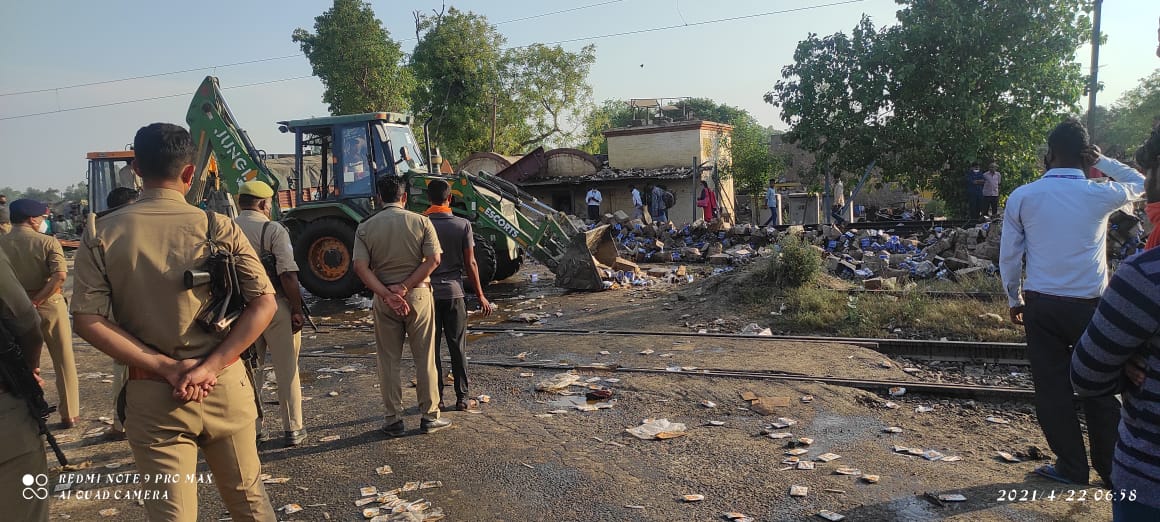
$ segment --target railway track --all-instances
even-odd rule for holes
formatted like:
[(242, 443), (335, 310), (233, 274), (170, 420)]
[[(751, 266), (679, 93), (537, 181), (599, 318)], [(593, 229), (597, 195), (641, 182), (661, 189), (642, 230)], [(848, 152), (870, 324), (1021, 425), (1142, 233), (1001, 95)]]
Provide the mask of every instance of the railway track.
[(1027, 401), (1034, 398), (1034, 390), (1026, 388), (934, 383), (916, 381), (890, 381), (818, 376), (787, 372), (697, 368), (692, 370), (631, 367), (612, 365), (585, 365), (557, 364), (511, 361), (479, 360), (471, 359), (469, 363), (478, 365), (517, 368), (548, 369), (559, 371), (575, 370), (582, 371), (609, 372), (717, 377), (788, 382), (816, 382), (886, 393), (892, 388), (905, 387), (907, 394), (918, 393), (943, 396)]
[[(786, 382), (811, 382), (856, 388), (876, 392), (888, 393), (893, 388), (905, 388), (907, 394), (928, 394), (934, 396), (998, 400), (1028, 401), (1034, 399), (1034, 390), (1026, 388), (938, 383), (915, 381), (893, 381), (820, 376), (788, 372), (706, 368), (650, 368), (600, 364), (579, 364), (536, 362), (470, 358), (469, 364), (495, 367), (549, 370), (557, 372), (570, 371), (583, 371), (609, 373), (627, 373), (686, 376), (691, 377), (713, 377)], [(316, 350), (302, 353), (300, 357), (351, 359), (374, 359), (374, 354), (359, 354), (337, 353)], [(358, 343), (349, 347), (360, 348), (374, 345), (372, 343)], [(332, 349), (343, 349), (347, 346), (337, 346)]]
[(674, 338), (735, 339), (755, 342), (784, 341), (815, 343), (835, 343), (855, 345), (874, 350), (886, 355), (928, 361), (966, 362), (1013, 365), (1029, 365), (1026, 355), (1026, 345), (1022, 343), (995, 343), (960, 341), (939, 341), (923, 340), (780, 335), (766, 336), (756, 336), (735, 334), (617, 330), (591, 330), (556, 328), (502, 327), (470, 326), (468, 332), (480, 334), (520, 333), (526, 335), (573, 335), (669, 337)]

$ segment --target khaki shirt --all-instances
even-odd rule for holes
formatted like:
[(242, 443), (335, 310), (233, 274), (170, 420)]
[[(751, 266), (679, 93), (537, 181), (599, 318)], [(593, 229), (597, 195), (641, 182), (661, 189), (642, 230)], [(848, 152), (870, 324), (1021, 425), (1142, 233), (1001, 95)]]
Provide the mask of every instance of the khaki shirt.
[[(434, 226), (426, 216), (404, 210), (400, 203), (391, 203), (378, 213), (368, 218), (358, 226), (355, 236), (353, 258), (357, 260), (366, 260), (370, 268), (384, 285), (404, 282), (426, 258), (442, 252)], [(428, 277), (424, 282), (430, 282)]]
[[(202, 270), (210, 252), (206, 239), (208, 225), (205, 211), (186, 203), (182, 194), (174, 189), (145, 189), (136, 203), (122, 207), (96, 220), (96, 226), (86, 231), (76, 255), (74, 289), (71, 310), (73, 314), (93, 314), (115, 319), (118, 325), (147, 345), (173, 358), (182, 359), (205, 356), (217, 346), (225, 334), (211, 333), (196, 323), (196, 315), (210, 299), (210, 290), (207, 284), (187, 291), (182, 278), (185, 270)], [(214, 214), (218, 241), (236, 256), (238, 274), (246, 301), (265, 294), (273, 294), (274, 290), (254, 250), (237, 225), (226, 216)]]
[(13, 226), (12, 232), (0, 237), (0, 249), (7, 255), (17, 279), (26, 292), (33, 293), (43, 289), (52, 273), (67, 272), (67, 265), (61, 244), (54, 237), (35, 231), (24, 225)]
[(0, 250), (0, 319), (13, 335), (20, 336), (40, 326), (41, 320), (36, 308), (32, 304), (26, 292), (17, 279), (6, 255)]
[[(270, 252), (276, 257), (276, 272), (280, 275), (287, 272), (298, 272), (299, 268), (295, 261), (290, 237), (286, 228), (280, 223), (270, 221), (268, 217), (259, 211), (251, 210), (243, 210), (235, 221), (259, 256), (263, 250)], [(263, 246), (262, 232), (263, 228), (266, 230)], [(269, 226), (264, 225), (271, 222)]]

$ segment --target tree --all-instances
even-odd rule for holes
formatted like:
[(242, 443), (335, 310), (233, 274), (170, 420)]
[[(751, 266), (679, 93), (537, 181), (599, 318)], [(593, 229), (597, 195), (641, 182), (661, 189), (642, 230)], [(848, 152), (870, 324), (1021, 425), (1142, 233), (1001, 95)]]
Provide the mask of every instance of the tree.
[(520, 151), (554, 137), (558, 140), (570, 140), (573, 136), (572, 129), (568, 127), (568, 122), (578, 121), (583, 117), (585, 109), (590, 108), (592, 88), (587, 81), (590, 68), (595, 61), (595, 45), (587, 45), (577, 53), (566, 52), (562, 47), (535, 44), (525, 47), (510, 49), (503, 56), (500, 73), (504, 89), (516, 107), (523, 111), (531, 134), (519, 143)]
[(770, 144), (771, 132), (757, 123), (750, 117), (746, 117), (733, 124), (732, 132), (722, 145), (729, 151), (730, 161), (721, 173), (727, 177), (733, 178), (735, 182), (735, 191), (739, 194), (761, 194), (771, 178), (775, 177), (784, 167), (784, 161), (770, 152)]
[(1160, 68), (1148, 76), (1142, 79), (1136, 87), (1124, 93), (1110, 108), (1097, 107), (1096, 118), (1096, 129), (1093, 129), (1093, 139), (1103, 148), (1105, 153), (1124, 159), (1130, 159), (1139, 145), (1146, 139), (1160, 115)]
[(691, 119), (717, 122), (736, 125), (743, 120), (751, 122), (757, 122), (746, 110), (719, 103), (707, 98), (688, 98), (675, 103), (676, 111), (668, 111), (664, 114), (677, 120), (688, 114)]
[(501, 97), (499, 65), (502, 54), (501, 47), (506, 40), (484, 16), (450, 7), (447, 11), (428, 15), (415, 12), (416, 34), (419, 40), (410, 58), (410, 66), (418, 83), (411, 102), (415, 114), (432, 117), (429, 129), (431, 141), (442, 146), (444, 156), (455, 161), (475, 151), (492, 150), (490, 138), (494, 113), (497, 124), (497, 149), (506, 150), (516, 149), (519, 140), (500, 130), (525, 124), (508, 97)]
[(627, 126), (633, 120), (632, 110), (626, 101), (609, 99), (604, 101), (598, 106), (591, 107), (586, 115), (582, 119), (581, 130), (577, 139), (581, 141), (578, 148), (592, 154), (607, 154), (608, 150), (606, 140), (602, 133), (607, 129)]
[(294, 30), (291, 41), (297, 42), (312, 65), (314, 74), (320, 78), (325, 86), (323, 101), (328, 104), (330, 112), (335, 115), (382, 111), (404, 111), (410, 108), (410, 97), (414, 84), (411, 74), (403, 65), (403, 54), (399, 43), (394, 40), (376, 17), (370, 4), (354, 0), (334, 0), (333, 7), (315, 18), (314, 33), (301, 28)]
[(971, 162), (997, 162), (1007, 174), (1002, 187), (1008, 191), (1034, 172), (1048, 131), (1065, 113), (1074, 112), (1085, 80), (1073, 54), (1089, 35), (1088, 3), (1081, 0), (1029, 0), (1025, 2), (953, 2), (934, 0), (897, 0), (905, 7), (897, 13), (899, 24), (879, 31), (865, 16), (849, 36), (839, 33), (821, 39), (812, 34), (797, 46), (794, 64), (782, 68), (782, 78), (766, 96), (766, 101), (782, 108), (782, 119), (792, 127), (786, 138), (816, 155), (818, 168), (854, 173), (876, 159), (886, 181), (897, 180), (914, 187), (933, 187), (954, 209), (965, 207), (963, 172)]

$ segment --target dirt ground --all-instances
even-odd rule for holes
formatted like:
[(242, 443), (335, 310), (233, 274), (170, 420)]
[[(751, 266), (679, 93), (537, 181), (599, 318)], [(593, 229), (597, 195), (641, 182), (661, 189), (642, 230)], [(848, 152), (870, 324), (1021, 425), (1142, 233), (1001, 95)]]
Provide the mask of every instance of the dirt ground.
[[(473, 336), (468, 351), (475, 362), (540, 365), (526, 368), (471, 364), (471, 394), (491, 396), (477, 411), (447, 413), (454, 426), (433, 435), (419, 435), (413, 393), (405, 389), (408, 435), (390, 441), (379, 433), (384, 411), (376, 384), (372, 334), (364, 299), (319, 303), (313, 307), (322, 332), (304, 331), (302, 369), (308, 443), (291, 449), (276, 441), (260, 446), (264, 469), (274, 480), (266, 487), (276, 507), (297, 503), (303, 510), (278, 516), (284, 520), (362, 520), (359, 487), (376, 486), (381, 493), (415, 481), (440, 481), (442, 486), (399, 494), (409, 500), (425, 499), (452, 520), (723, 520), (723, 513), (739, 512), (758, 520), (817, 520), (820, 509), (844, 514), (847, 520), (1109, 520), (1111, 507), (1094, 488), (1081, 493), (1028, 474), (1042, 462), (1001, 463), (995, 452), (1046, 446), (1029, 405), (992, 403), (906, 395), (897, 399), (825, 384), (651, 373), (581, 370), (581, 382), (613, 389), (612, 408), (578, 411), (578, 397), (537, 392), (535, 384), (559, 372), (553, 365), (601, 363), (640, 368), (712, 368), (901, 380), (914, 379), (882, 355), (857, 346), (736, 339), (489, 334)], [(531, 284), (525, 271), (515, 280), (488, 287), (502, 311), (493, 318), (472, 318), (472, 325), (529, 327), (509, 321), (522, 313), (544, 314), (541, 324), (552, 328), (669, 330), (687, 332), (682, 315), (696, 313), (697, 302), (676, 299), (672, 286), (573, 294), (554, 289), (542, 268), (532, 267), (541, 277)], [(70, 499), (52, 501), (52, 517), (85, 520), (143, 520), (144, 510), (135, 501), (97, 498), (133, 488), (109, 484), (107, 474), (134, 474), (129, 445), (101, 438), (111, 412), (109, 359), (77, 338), (76, 350), (81, 382), (81, 426), (57, 433), (70, 460), (88, 467), (76, 473), (101, 473), (102, 480), (75, 481)], [(813, 470), (783, 469), (787, 439), (771, 439), (764, 431), (783, 431), (814, 440), (800, 460), (810, 461), (827, 452), (841, 455), (831, 462), (816, 462)], [(624, 430), (658, 417), (685, 424), (686, 435), (668, 440), (637, 440)], [(228, 516), (212, 485), (201, 489), (199, 520), (218, 520)], [(756, 412), (740, 397), (743, 392), (789, 400), (766, 417)], [(896, 445), (961, 457), (958, 462), (935, 461), (891, 450)], [(268, 429), (279, 434), (272, 385), (263, 392)], [(881, 476), (876, 485), (835, 471), (842, 466)], [(965, 502), (935, 502), (926, 494), (964, 494)], [(44, 370), (50, 404), (56, 400), (46, 353)], [(786, 429), (765, 430), (781, 416), (797, 421)], [(792, 485), (809, 487), (806, 497), (789, 497)], [(704, 495), (703, 502), (682, 502), (686, 494)], [(1004, 418), (1009, 424), (988, 423), (987, 416)], [(375, 469), (386, 464), (394, 471), (382, 476)], [(902, 428), (901, 434), (882, 431), (890, 425)], [(932, 412), (916, 413), (917, 406), (934, 407)], [(404, 376), (414, 374), (407, 361)]]

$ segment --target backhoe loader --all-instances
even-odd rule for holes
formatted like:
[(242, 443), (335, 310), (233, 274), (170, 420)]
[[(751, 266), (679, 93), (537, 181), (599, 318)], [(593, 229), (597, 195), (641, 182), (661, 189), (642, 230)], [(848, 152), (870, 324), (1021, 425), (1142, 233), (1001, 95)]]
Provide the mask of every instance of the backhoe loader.
[[(374, 193), (374, 181), (382, 176), (402, 176), (408, 178), (410, 210), (421, 211), (427, 208), (426, 183), (439, 176), (429, 174), (423, 155), (411, 131), (412, 117), (403, 114), (383, 112), (281, 121), (278, 130), (294, 135), (294, 169), (284, 188), (264, 163), (264, 153), (255, 148), (224, 103), (216, 77), (206, 77), (190, 104), (186, 119), (197, 148), (195, 182), (189, 194), (200, 194), (212, 176), (208, 167), (216, 158), (218, 179), (223, 189), (234, 195), (241, 183), (256, 179), (267, 182), (277, 191), (290, 189), (289, 206), (275, 205), (274, 213), (290, 230), (302, 285), (314, 295), (325, 298), (345, 298), (364, 288), (351, 268), (355, 228), (359, 223), (383, 207)], [(476, 235), (476, 258), (484, 283), (512, 275), (519, 269), (522, 251), (545, 263), (556, 275), (556, 286), (579, 290), (603, 290), (598, 263), (610, 266), (616, 261), (616, 247), (606, 226), (582, 232), (568, 218), (502, 179), (482, 173), (446, 178), (453, 188), (455, 213), (472, 221)]]

